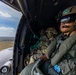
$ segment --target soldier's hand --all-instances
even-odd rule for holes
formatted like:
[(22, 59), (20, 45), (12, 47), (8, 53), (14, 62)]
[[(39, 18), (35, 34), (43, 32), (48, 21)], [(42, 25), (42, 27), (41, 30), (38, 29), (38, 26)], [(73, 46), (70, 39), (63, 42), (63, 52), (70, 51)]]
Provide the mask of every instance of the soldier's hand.
[(43, 55), (41, 58), (42, 60), (47, 61), (49, 59), (45, 56), (47, 55)]

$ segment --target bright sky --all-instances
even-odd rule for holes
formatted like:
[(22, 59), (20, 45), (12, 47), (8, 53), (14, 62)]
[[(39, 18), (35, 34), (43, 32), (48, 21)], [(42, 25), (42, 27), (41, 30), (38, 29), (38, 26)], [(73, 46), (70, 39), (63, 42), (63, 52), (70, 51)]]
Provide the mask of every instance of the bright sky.
[(22, 15), (21, 12), (19, 12), (17, 11), (5, 4), (0, 1), (0, 37), (15, 37), (16, 31), (20, 20)]

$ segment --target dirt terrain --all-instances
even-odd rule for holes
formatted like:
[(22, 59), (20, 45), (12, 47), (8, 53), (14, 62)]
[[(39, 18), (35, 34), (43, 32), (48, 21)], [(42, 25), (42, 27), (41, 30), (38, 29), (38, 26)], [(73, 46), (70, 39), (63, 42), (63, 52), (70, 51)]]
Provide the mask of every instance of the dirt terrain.
[(12, 47), (13, 47), (14, 43), (14, 41), (0, 41), (0, 51), (7, 48)]

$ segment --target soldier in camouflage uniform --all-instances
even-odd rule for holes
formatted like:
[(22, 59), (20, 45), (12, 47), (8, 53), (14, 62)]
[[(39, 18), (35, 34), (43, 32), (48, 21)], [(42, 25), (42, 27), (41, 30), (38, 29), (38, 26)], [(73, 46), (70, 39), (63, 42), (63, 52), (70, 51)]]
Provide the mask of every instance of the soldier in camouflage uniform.
[[(25, 68), (21, 73), (21, 75), (76, 75), (76, 6), (72, 6), (70, 7), (69, 7), (62, 12), (61, 16), (59, 22), (60, 20), (60, 31), (62, 32), (57, 38), (56, 36), (56, 40), (55, 38), (52, 43), (48, 46), (47, 50), (46, 55), (42, 57), (42, 60), (45, 61), (44, 65), (43, 63), (41, 67), (39, 66), (41, 62), (40, 61), (38, 65), (38, 62), (33, 63), (25, 67)], [(50, 60), (47, 60), (48, 59)]]

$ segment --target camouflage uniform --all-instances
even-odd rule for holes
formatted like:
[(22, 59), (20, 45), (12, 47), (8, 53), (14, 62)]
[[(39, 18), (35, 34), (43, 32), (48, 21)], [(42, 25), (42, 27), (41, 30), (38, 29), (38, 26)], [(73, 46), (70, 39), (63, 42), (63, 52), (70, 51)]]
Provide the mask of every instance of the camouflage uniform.
[[(74, 44), (74, 46), (72, 46), (72, 48), (67, 52), (66, 55), (58, 62), (58, 64), (60, 67), (61, 68), (62, 75), (76, 75), (76, 60), (73, 60), (75, 58), (76, 59), (76, 44)], [(47, 48), (48, 50), (46, 54), (48, 58), (50, 58), (50, 54), (52, 56), (53, 55), (53, 57), (52, 58), (56, 55), (53, 55), (53, 53), (55, 53), (55, 51), (52, 51), (52, 49), (55, 50), (55, 47), (54, 46), (56, 46), (56, 44), (59, 41), (59, 39), (61, 37), (61, 35), (58, 36), (57, 39), (53, 40), (53, 42), (49, 45), (49, 47)], [(31, 75), (31, 69), (32, 69), (32, 67), (35, 65), (36, 62), (33, 63), (27, 66), (26, 67), (21, 73), (21, 75)], [(61, 48), (63, 52), (63, 48)], [(76, 34), (75, 34), (75, 37), (76, 37)], [(76, 40), (75, 40), (75, 43), (76, 43)], [(51, 49), (50, 48), (51, 47)], [(49, 52), (51, 52), (49, 53)], [(68, 55), (68, 54), (70, 54)], [(69, 56), (69, 55), (71, 55)], [(71, 57), (73, 57), (71, 58)], [(72, 59), (72, 58), (74, 58)], [(62, 42), (63, 43), (63, 42)], [(58, 52), (58, 51), (57, 51)], [(53, 64), (53, 63), (52, 63)]]
[[(56, 63), (54, 62), (56, 60), (57, 63), (60, 67), (61, 68), (61, 71), (63, 75), (76, 75), (76, 40), (75, 41), (76, 33), (71, 36), (72, 38), (70, 40), (67, 41), (66, 40), (69, 39), (70, 37), (63, 41), (62, 41), (62, 43), (59, 41), (59, 39), (58, 39), (60, 36), (56, 39), (53, 42), (52, 44), (50, 44), (50, 46), (49, 46), (46, 55), (47, 55), (48, 59), (51, 57), (51, 63), (52, 65), (56, 65)], [(56, 47), (55, 47), (55, 44), (57, 46), (58, 45), (58, 42), (59, 42), (59, 44), (62, 44), (59, 46), (58, 50), (57, 49), (54, 52), (52, 50), (54, 50)], [(59, 53), (61, 49), (61, 54), (63, 53), (64, 55), (62, 58), (59, 55), (55, 55)], [(68, 52), (66, 54), (64, 54), (64, 51), (65, 49), (69, 49)], [(73, 41), (74, 40), (74, 43), (73, 43), (72, 47), (71, 46), (69, 47), (70, 44), (72, 43), (70, 41)], [(61, 58), (60, 61), (57, 61), (57, 59)], [(72, 36), (74, 36), (74, 38)], [(67, 46), (66, 44), (68, 44)], [(68, 43), (68, 42), (70, 42)], [(60, 48), (60, 47), (62, 47)], [(50, 55), (50, 54), (52, 54)], [(57, 56), (55, 57), (55, 56)], [(72, 40), (71, 40), (72, 39)], [(57, 41), (58, 40), (58, 41)], [(70, 47), (71, 47), (71, 48)], [(70, 49), (69, 48), (70, 48)]]

